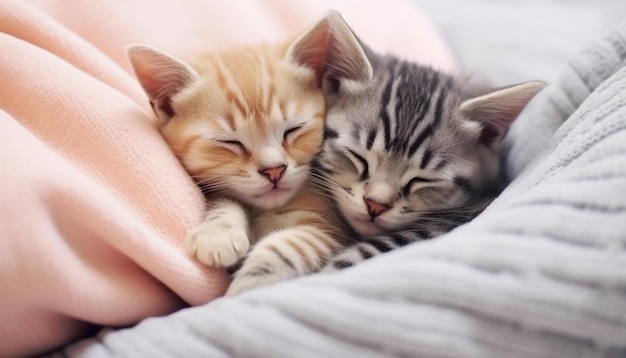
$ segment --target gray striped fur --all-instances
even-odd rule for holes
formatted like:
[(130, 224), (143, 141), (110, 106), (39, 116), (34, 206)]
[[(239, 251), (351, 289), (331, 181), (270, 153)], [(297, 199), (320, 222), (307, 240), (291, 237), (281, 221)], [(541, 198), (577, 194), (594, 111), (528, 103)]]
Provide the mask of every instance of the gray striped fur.
[[(359, 41), (354, 41), (361, 49), (347, 48), (340, 52), (346, 56), (366, 56), (366, 61), (345, 61), (355, 63), (370, 63), (371, 78), (358, 80), (335, 76), (330, 68), (324, 84), (328, 105), (324, 147), (316, 162), (313, 178), (333, 199), (346, 222), (351, 226), (359, 240), (340, 254), (327, 267), (327, 271), (346, 267), (378, 254), (421, 240), (432, 238), (470, 220), (483, 210), (502, 189), (498, 153), (498, 144), (521, 109), (544, 85), (539, 82), (530, 82), (498, 90), (487, 90), (471, 86), (451, 75), (388, 55), (384, 56), (375, 53)], [(376, 208), (382, 208), (383, 213), (376, 217)]]

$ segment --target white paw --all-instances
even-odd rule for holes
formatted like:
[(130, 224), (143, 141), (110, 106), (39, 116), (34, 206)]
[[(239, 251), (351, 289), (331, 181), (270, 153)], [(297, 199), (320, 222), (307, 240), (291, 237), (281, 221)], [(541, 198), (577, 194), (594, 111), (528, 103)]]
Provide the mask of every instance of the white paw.
[(247, 254), (250, 245), (247, 233), (243, 225), (227, 218), (217, 218), (207, 220), (190, 231), (187, 236), (187, 247), (194, 257), (206, 265), (214, 267), (229, 267), (235, 264)]

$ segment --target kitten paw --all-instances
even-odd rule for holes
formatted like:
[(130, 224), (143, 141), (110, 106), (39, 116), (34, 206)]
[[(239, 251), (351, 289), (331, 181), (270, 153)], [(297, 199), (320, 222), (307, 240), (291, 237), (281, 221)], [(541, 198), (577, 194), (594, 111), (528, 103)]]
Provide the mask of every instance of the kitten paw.
[(223, 268), (233, 266), (242, 258), (247, 254), (250, 245), (248, 236), (246, 231), (242, 225), (237, 225), (224, 219), (209, 220), (199, 225), (190, 231), (187, 236), (187, 247), (194, 257), (204, 264), (209, 266)]
[(260, 248), (255, 248), (246, 259), (240, 269), (235, 273), (232, 281), (226, 293), (227, 296), (235, 295), (255, 288), (272, 285), (298, 276), (294, 269), (280, 259), (273, 253), (268, 252)]

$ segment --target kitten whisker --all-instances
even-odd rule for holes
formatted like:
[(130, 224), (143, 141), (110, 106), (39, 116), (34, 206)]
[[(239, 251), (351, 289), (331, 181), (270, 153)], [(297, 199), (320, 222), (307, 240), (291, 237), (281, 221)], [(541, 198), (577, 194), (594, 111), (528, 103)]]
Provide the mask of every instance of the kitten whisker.
[(338, 188), (342, 188), (341, 187), (339, 184), (331, 182), (327, 182), (317, 179), (318, 180), (313, 180), (311, 181), (314, 185), (328, 189)]
[(456, 155), (449, 153), (442, 153), (441, 156), (445, 159), (448, 157), (453, 157), (458, 159), (469, 165), (476, 167), (480, 166), (479, 165), (478, 163), (475, 163), (468, 160), (457, 155)]
[(479, 139), (479, 134), (478, 136), (474, 136), (458, 142), (456, 142), (447, 146), (441, 148), (442, 151), (455, 147), (468, 142), (475, 141), (478, 137)]
[(313, 179), (313, 182), (325, 185), (331, 185), (338, 188), (342, 188), (343, 186), (331, 178), (322, 174), (312, 171), (310, 174), (310, 178)]

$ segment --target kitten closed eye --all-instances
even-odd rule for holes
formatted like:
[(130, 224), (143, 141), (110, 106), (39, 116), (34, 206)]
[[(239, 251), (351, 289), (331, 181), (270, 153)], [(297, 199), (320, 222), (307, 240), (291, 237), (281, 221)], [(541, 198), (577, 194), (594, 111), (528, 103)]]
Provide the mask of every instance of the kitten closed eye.
[(246, 147), (240, 142), (235, 140), (217, 140), (217, 142), (224, 144), (231, 147), (234, 147), (242, 151), (246, 151)]
[(296, 126), (285, 131), (283, 137), (283, 141), (285, 141), (285, 142), (291, 137), (293, 138), (296, 133), (303, 127), (301, 126)]
[(405, 185), (403, 189), (403, 193), (406, 197), (407, 196), (416, 189), (419, 185), (420, 184), (425, 184), (432, 183), (440, 181), (440, 179), (430, 179), (422, 177), (414, 177), (409, 181), (407, 185)]
[[(348, 151), (352, 156), (354, 158), (361, 164), (360, 174), (360, 180), (362, 181), (366, 180), (369, 176), (369, 166), (367, 160), (353, 151), (352, 150), (348, 150)], [(358, 170), (358, 165), (357, 168)]]

